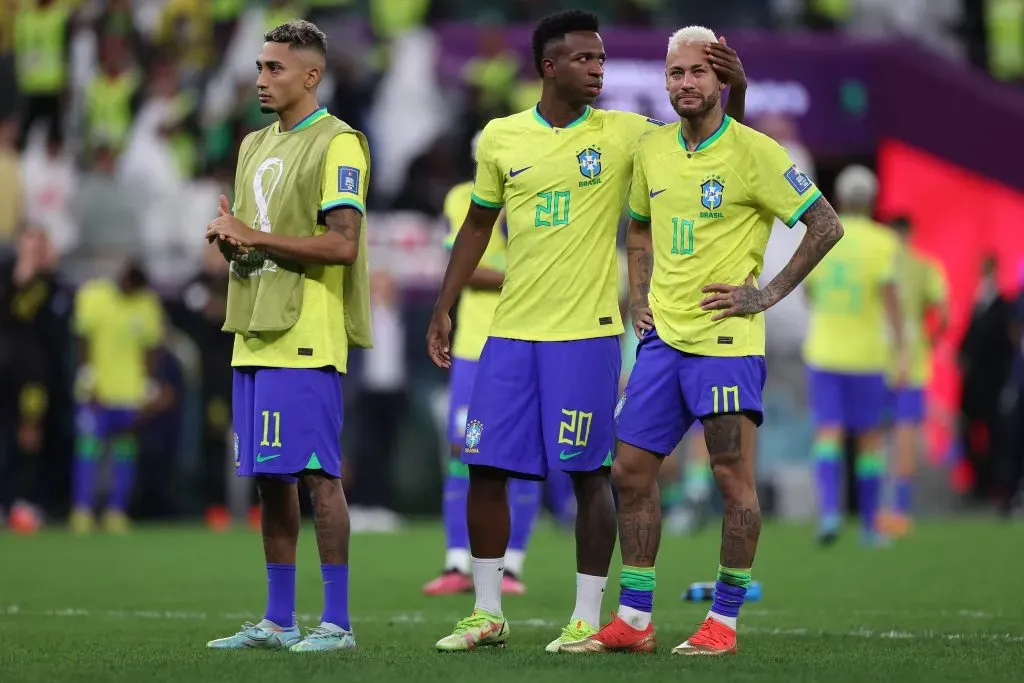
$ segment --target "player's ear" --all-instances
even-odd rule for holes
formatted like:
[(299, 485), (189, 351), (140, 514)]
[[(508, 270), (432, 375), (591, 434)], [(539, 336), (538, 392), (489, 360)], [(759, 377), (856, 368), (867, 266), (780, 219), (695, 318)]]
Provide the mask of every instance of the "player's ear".
[(315, 89), (319, 84), (322, 78), (322, 70), (319, 66), (314, 66), (307, 71), (305, 85), (307, 89)]

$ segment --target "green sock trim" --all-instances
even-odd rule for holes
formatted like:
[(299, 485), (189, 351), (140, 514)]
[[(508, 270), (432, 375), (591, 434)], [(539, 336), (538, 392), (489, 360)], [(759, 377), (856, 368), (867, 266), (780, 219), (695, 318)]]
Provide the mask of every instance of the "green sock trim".
[(728, 568), (720, 565), (718, 571), (717, 580), (729, 585), (743, 588), (747, 588), (751, 581), (751, 569), (742, 569)]
[(448, 475), (452, 477), (467, 479), (469, 478), (469, 466), (456, 459), (450, 459), (448, 463)]
[(117, 437), (112, 440), (110, 445), (112, 458), (121, 461), (131, 461), (136, 459), (138, 451), (137, 443), (135, 438), (131, 436), (125, 437)]
[(685, 501), (685, 489), (681, 483), (674, 483), (665, 487), (661, 494), (661, 502), (663, 507), (670, 507), (681, 504)]
[(75, 450), (76, 459), (85, 460), (98, 460), (102, 453), (102, 444), (101, 440), (94, 436), (88, 435), (80, 435), (76, 437)]
[(627, 588), (640, 591), (647, 591), (654, 592), (656, 585), (656, 579), (655, 568), (634, 567), (624, 566), (622, 570), (620, 581), (621, 586)]
[(876, 476), (882, 477), (885, 473), (885, 458), (883, 454), (875, 451), (871, 451), (859, 455), (855, 463), (855, 472), (857, 476), (869, 477)]
[(812, 456), (817, 461), (826, 461), (839, 460), (842, 455), (842, 450), (839, 442), (831, 438), (815, 440), (812, 447)]

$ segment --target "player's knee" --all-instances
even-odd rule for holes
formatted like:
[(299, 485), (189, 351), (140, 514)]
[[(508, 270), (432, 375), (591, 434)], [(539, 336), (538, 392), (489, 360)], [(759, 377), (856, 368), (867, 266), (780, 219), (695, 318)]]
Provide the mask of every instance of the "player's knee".
[(720, 492), (725, 500), (737, 500), (747, 498), (754, 489), (752, 477), (748, 476), (737, 454), (721, 454), (717, 456), (713, 454), (711, 458), (711, 466), (713, 477)]
[(612, 481), (619, 490), (642, 490), (650, 487), (655, 478), (656, 472), (652, 474), (650, 468), (646, 467), (635, 457), (624, 457), (620, 455), (613, 463), (611, 469)]
[(843, 427), (836, 425), (827, 425), (818, 427), (815, 434), (815, 440), (820, 441), (836, 442), (837, 443), (841, 441), (843, 436)]
[(879, 429), (871, 429), (858, 436), (857, 441), (858, 452), (862, 453), (880, 450), (883, 444), (883, 432)]

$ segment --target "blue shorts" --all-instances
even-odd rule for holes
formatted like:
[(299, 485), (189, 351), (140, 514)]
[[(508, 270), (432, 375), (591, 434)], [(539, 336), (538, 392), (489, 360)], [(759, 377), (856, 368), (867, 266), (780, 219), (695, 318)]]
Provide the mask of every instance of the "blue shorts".
[(888, 390), (883, 374), (862, 374), (840, 373), (808, 368), (808, 392), (812, 415), (816, 426), (839, 426), (856, 434), (880, 427), (884, 415)]
[(271, 476), (294, 482), (295, 476), (305, 470), (321, 470), (332, 477), (341, 477), (341, 453), (340, 439), (343, 422), (343, 408), (341, 375), (333, 368), (307, 369), (279, 368), (234, 368), (232, 407), (233, 413), (235, 461), (238, 477)]
[(460, 445), (464, 442), (466, 425), (468, 420), (468, 413), (479, 362), (458, 358), (453, 358), (450, 374), (449, 387), (450, 392), (447, 425), (448, 443)]
[(79, 437), (85, 436), (100, 439), (105, 439), (130, 432), (138, 416), (138, 410), (133, 408), (114, 408), (93, 404), (79, 406), (76, 411), (76, 431)]
[(614, 443), (613, 416), (621, 366), (621, 355), (618, 336), (560, 342), (538, 342), (489, 337), (482, 352), (472, 393), (462, 459), (465, 464), (499, 468), (522, 478), (545, 479), (549, 471), (592, 471), (611, 464)]
[(925, 390), (920, 387), (905, 387), (898, 389), (888, 389), (888, 406), (892, 423), (897, 424), (919, 424), (924, 422), (926, 411)]
[(672, 452), (695, 421), (719, 414), (748, 413), (759, 426), (763, 418), (762, 394), (766, 378), (766, 363), (763, 356), (717, 357), (697, 355), (679, 351), (662, 341), (653, 328), (640, 341), (636, 363), (616, 409), (617, 438), (623, 442), (663, 456)]

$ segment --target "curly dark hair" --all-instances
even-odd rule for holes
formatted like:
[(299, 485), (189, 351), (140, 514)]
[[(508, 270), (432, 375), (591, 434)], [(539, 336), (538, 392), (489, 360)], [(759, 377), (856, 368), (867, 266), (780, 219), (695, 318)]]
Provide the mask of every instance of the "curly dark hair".
[(550, 43), (564, 39), (567, 33), (578, 31), (588, 31), (597, 32), (599, 28), (599, 21), (597, 15), (592, 12), (581, 10), (570, 10), (550, 15), (541, 20), (534, 29), (532, 36), (532, 48), (535, 68), (539, 76), (543, 76), (541, 64), (547, 47)]
[(282, 24), (265, 33), (264, 40), (270, 42), (287, 44), (293, 49), (309, 49), (314, 50), (325, 56), (327, 52), (327, 40), (325, 34), (314, 24), (308, 21), (296, 19)]

